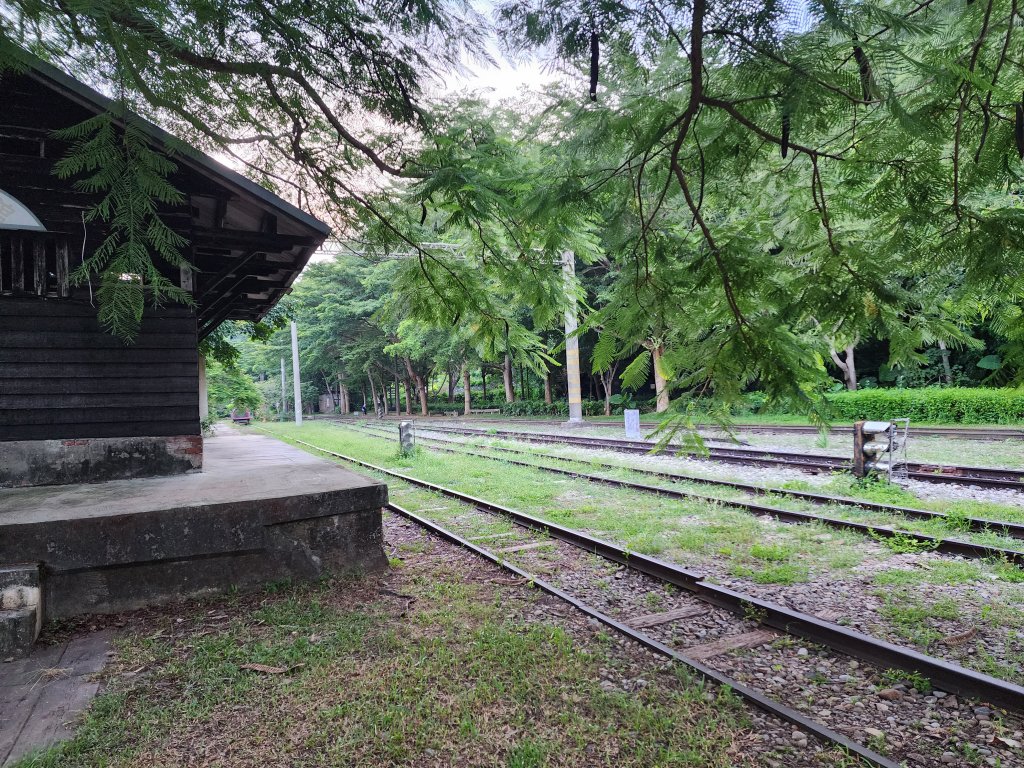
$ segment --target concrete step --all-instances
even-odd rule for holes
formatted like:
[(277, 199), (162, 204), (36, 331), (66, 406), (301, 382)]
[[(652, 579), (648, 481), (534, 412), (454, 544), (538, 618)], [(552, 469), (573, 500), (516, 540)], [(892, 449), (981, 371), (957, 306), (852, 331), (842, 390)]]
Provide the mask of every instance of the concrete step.
[(0, 567), (0, 660), (23, 657), (29, 653), (41, 629), (43, 613), (41, 602), (40, 575), (38, 564), (18, 564)]

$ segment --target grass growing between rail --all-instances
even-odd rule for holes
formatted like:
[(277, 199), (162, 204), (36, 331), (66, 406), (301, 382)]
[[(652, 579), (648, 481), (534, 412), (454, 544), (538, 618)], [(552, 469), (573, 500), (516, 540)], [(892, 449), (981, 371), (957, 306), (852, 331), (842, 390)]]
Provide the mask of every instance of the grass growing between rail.
[[(501, 441), (497, 448), (513, 446), (531, 456), (511, 456), (516, 461), (542, 461), (554, 456), (574, 460), (575, 470), (728, 500), (745, 500), (782, 506), (791, 510), (842, 518), (877, 526), (889, 526), (944, 538), (954, 537), (1001, 548), (1020, 549), (1021, 541), (1003, 534), (998, 522), (1024, 522), (1024, 507), (967, 501), (922, 500), (898, 486), (875, 480), (859, 480), (848, 475), (838, 473), (832, 476), (825, 487), (816, 487), (805, 481), (796, 480), (779, 483), (777, 487), (783, 490), (810, 491), (864, 501), (932, 510), (947, 515), (946, 519), (924, 520), (892, 514), (862, 510), (850, 505), (817, 505), (782, 493), (765, 495), (751, 494), (707, 483), (668, 480), (630, 471), (643, 464), (643, 459), (633, 457), (590, 459), (585, 452)], [(970, 516), (994, 521), (987, 531), (969, 531), (966, 524)], [(682, 473), (702, 477), (698, 472), (687, 471)], [(497, 458), (510, 455), (494, 452)], [(559, 462), (560, 469), (567, 466)]]
[[(985, 648), (975, 648), (969, 656), (959, 653), (975, 646), (965, 645), (954, 655), (968, 666), (995, 669), (1000, 663), (1003, 679), (1024, 680), (1024, 669), (1014, 661), (1024, 630), (1024, 592), (1018, 583), (1022, 570), (1007, 563), (932, 559), (907, 561), (908, 553), (856, 533), (840, 531), (815, 524), (787, 525), (711, 503), (669, 499), (627, 489), (618, 489), (474, 456), (432, 452), (426, 441), (412, 457), (397, 456), (397, 437), (384, 438), (347, 427), (313, 423), (298, 430), (290, 425), (272, 425), (272, 431), (285, 439), (296, 438), (385, 467), (507, 505), (537, 517), (588, 532), (642, 553), (671, 559), (687, 567), (721, 569), (733, 576), (761, 585), (797, 586), (807, 581), (819, 585), (840, 581), (859, 585), (857, 592), (867, 597), (874, 593), (883, 603), (877, 615), (884, 625), (870, 628), (925, 650), (950, 652), (948, 646), (935, 646), (935, 639), (959, 632), (937, 607), (935, 612), (915, 610), (933, 600), (919, 601), (913, 588), (894, 589), (892, 584), (930, 586), (964, 585), (964, 590), (999, 584), (1000, 594), (984, 598), (1004, 624), (978, 616), (978, 605), (961, 615), (960, 624), (979, 620), (1007, 644), (1001, 659), (984, 660)], [(443, 522), (459, 515), (459, 505), (429, 494), (419, 499), (425, 515)], [(409, 490), (389, 479), (394, 497), (404, 503)]]
[[(770, 539), (790, 548), (806, 567), (830, 568), (834, 557), (841, 568), (853, 565), (848, 552), (838, 552), (835, 542), (842, 539), (852, 546), (865, 543), (860, 535), (828, 530), (818, 525), (789, 526), (762, 520), (750, 514), (711, 503), (679, 500), (593, 484), (585, 480), (547, 475), (538, 470), (502, 464), (485, 458), (431, 452), (426, 444), (412, 457), (397, 456), (396, 442), (350, 429), (315, 423), (298, 428), (291, 425), (272, 425), (268, 429), (284, 439), (297, 438), (384, 467), (498, 502), (555, 523), (591, 532), (644, 554), (670, 557), (690, 566), (707, 557), (724, 558), (739, 567), (760, 562), (750, 554), (751, 548)], [(784, 574), (788, 583), (793, 574)]]
[[(753, 764), (745, 711), (733, 695), (703, 686), (680, 670), (643, 670), (603, 633), (567, 629), (540, 609), (539, 592), (495, 584), (499, 572), (469, 555), (421, 536), (413, 536), (392, 552), (392, 571), (385, 575), (296, 586), (142, 615), (132, 622), (105, 674), (108, 691), (97, 699), (73, 740), (18, 763), (18, 768), (41, 766), (228, 765), (386, 766), (467, 765), (537, 768), (544, 766), (724, 766)], [(601, 688), (602, 677), (626, 677), (643, 674), (649, 685), (634, 693)]]
[[(947, 507), (945, 519), (924, 520), (901, 515), (860, 509), (855, 506), (838, 504), (823, 506), (780, 493), (760, 495), (706, 483), (670, 480), (633, 471), (635, 463), (590, 459), (584, 454), (553, 453), (548, 445), (542, 448), (528, 444), (517, 444), (504, 441), (499, 445), (474, 441), (477, 445), (441, 443), (441, 449), (477, 452), (497, 459), (551, 466), (622, 480), (729, 501), (745, 501), (771, 505), (789, 510), (837, 518), (882, 528), (886, 527), (915, 532), (939, 538), (954, 538), (1011, 550), (1020, 550), (1022, 542), (1004, 534), (996, 522), (986, 531), (970, 531), (966, 519), (975, 515), (968, 502)], [(829, 482), (835, 486), (828, 493), (892, 505), (919, 506), (916, 498), (896, 486), (874, 481), (862, 481), (837, 475)], [(906, 537), (887, 539), (877, 535), (879, 543), (897, 552), (925, 551), (931, 547)], [(992, 520), (1024, 520), (1024, 508), (986, 509), (987, 512), (1007, 513)], [(814, 490), (809, 484), (800, 480), (779, 485), (783, 490)], [(1012, 579), (1015, 575), (1024, 581), (1024, 570), (1016, 569), (1016, 575), (999, 567), (998, 573)], [(503, 453), (500, 449), (515, 445), (516, 454)], [(572, 460), (571, 464), (551, 461), (553, 456)], [(383, 435), (379, 428), (370, 427), (366, 434)], [(424, 445), (432, 447), (438, 444), (424, 438)]]

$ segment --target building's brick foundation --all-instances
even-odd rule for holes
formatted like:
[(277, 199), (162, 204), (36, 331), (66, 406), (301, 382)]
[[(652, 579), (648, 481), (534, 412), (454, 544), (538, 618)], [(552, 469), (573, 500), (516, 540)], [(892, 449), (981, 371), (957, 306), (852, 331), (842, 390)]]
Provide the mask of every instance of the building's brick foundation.
[(174, 475), (201, 469), (203, 462), (203, 438), (197, 434), (163, 437), (89, 438), (0, 442), (0, 487), (10, 487), (101, 482), (120, 479)]

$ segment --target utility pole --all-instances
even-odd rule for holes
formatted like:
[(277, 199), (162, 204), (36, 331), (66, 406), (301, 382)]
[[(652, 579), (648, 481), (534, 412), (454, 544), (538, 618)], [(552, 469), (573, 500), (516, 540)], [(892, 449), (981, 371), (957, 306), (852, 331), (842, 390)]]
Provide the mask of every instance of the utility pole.
[(287, 405), (286, 394), (286, 372), (285, 359), (283, 356), (280, 360), (281, 384), (281, 395), (280, 420), (283, 421)]
[(298, 350), (297, 333), (297, 326), (293, 320), (291, 326), (292, 358), (293, 380), (293, 388), (295, 408), (294, 420), (296, 425), (302, 425), (302, 414), (301, 391)]
[(571, 426), (583, 424), (580, 372), (579, 343), (575, 334), (578, 328), (575, 292), (575, 257), (573, 251), (563, 251), (562, 256), (562, 266), (565, 279), (565, 288), (568, 302), (565, 312), (566, 366), (568, 390), (569, 420), (564, 424)]

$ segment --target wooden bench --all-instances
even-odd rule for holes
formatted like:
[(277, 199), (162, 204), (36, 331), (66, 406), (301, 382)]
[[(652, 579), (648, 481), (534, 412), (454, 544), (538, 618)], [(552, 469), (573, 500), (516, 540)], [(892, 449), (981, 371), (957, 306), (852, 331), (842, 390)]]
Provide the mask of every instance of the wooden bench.
[(232, 422), (238, 424), (249, 425), (252, 417), (251, 412), (247, 409), (244, 414), (239, 414), (234, 410), (232, 411), (231, 416)]
[(501, 412), (501, 408), (488, 408), (484, 409), (471, 409), (471, 414), (479, 414), (492, 413), (496, 414)]

